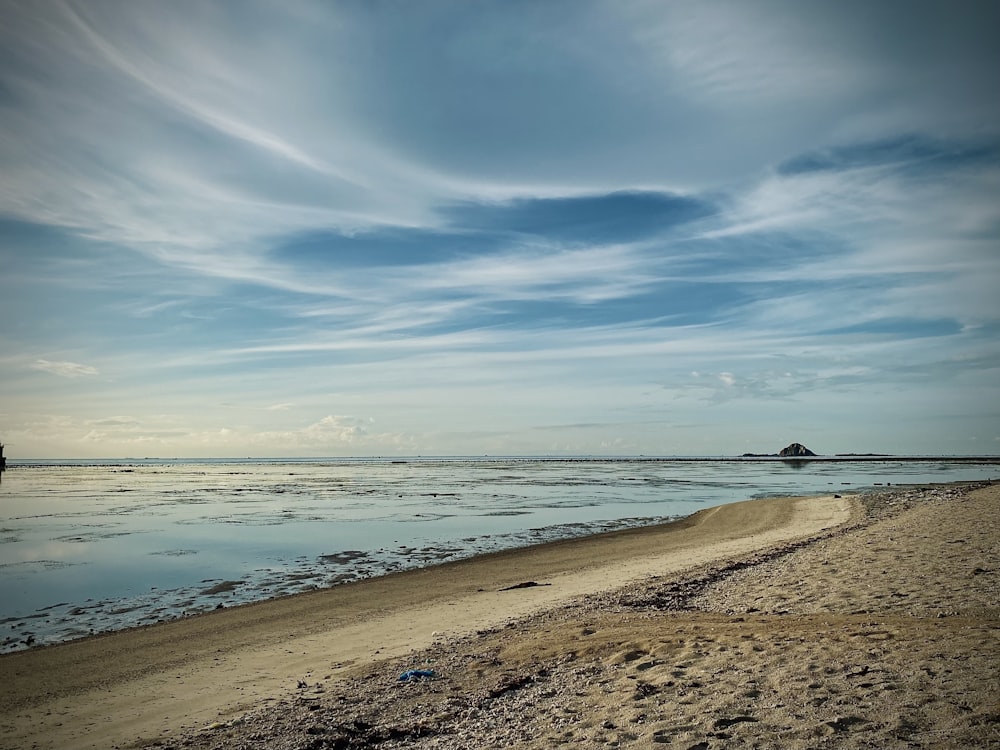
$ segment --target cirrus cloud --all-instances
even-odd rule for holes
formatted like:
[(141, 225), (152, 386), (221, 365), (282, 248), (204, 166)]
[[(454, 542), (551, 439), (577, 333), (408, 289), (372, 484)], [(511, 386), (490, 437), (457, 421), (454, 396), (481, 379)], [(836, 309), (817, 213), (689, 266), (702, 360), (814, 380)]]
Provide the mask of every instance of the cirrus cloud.
[(43, 371), (66, 378), (73, 378), (91, 376), (99, 374), (95, 367), (69, 361), (51, 361), (43, 359), (38, 359), (31, 365), (32, 369)]

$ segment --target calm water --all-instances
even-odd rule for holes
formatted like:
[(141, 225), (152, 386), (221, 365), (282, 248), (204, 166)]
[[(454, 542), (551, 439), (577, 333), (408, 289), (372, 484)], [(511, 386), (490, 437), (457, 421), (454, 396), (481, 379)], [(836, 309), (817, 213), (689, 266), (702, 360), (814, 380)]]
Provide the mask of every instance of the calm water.
[(11, 650), (149, 622), (494, 550), (686, 516), (700, 508), (755, 497), (855, 491), (879, 485), (981, 480), (1000, 476), (1000, 462), (973, 463), (934, 459), (919, 462), (859, 461), (609, 460), (305, 460), (46, 462), (10, 465), (0, 484), (0, 650)]

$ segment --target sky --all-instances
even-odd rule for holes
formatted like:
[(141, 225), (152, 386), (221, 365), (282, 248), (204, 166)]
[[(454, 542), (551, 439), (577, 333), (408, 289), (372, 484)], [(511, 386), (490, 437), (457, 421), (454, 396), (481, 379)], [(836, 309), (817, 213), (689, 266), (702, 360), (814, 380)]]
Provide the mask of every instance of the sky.
[(10, 458), (466, 455), (731, 455), (774, 452), (796, 440), (818, 453), (1000, 454), (1000, 7), (993, 1), (745, 0), (441, 0), (125, 1), (0, 0), (0, 437)]

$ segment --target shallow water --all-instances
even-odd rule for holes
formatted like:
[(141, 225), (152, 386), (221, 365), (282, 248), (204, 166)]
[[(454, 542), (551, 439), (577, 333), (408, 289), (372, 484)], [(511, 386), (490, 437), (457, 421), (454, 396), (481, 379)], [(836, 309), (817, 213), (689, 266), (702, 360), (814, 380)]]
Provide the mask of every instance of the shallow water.
[(683, 517), (703, 507), (757, 497), (854, 491), (878, 485), (989, 479), (1000, 473), (997, 462), (891, 461), (583, 460), (490, 459), (302, 460), (129, 460), (113, 462), (43, 462), (10, 465), (0, 485), (0, 650), (8, 651), (156, 621), (496, 550)]

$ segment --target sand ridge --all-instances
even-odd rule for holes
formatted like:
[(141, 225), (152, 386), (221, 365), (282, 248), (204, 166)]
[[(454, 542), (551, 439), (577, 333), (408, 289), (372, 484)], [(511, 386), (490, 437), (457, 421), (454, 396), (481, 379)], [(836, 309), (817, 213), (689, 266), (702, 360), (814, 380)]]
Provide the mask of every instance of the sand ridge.
[[(780, 498), (739, 503), (707, 509), (674, 524), (623, 531), (504, 552), (190, 618), (0, 657), (2, 747), (106, 747), (224, 721), (262, 703), (279, 700), (320, 673), (328, 683), (380, 661), (428, 647), (445, 636), (457, 639), (656, 575), (671, 573), (727, 556), (744, 554), (815, 533), (848, 521), (854, 507), (850, 499), (831, 496), (823, 498)], [(503, 588), (528, 581), (548, 584), (505, 592)]]

